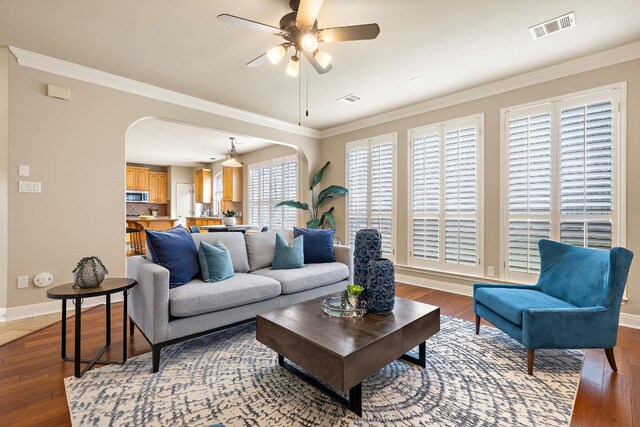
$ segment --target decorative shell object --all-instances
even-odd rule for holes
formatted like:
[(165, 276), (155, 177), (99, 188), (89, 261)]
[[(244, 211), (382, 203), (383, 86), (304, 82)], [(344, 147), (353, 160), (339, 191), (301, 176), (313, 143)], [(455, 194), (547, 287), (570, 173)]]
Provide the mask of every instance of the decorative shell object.
[(73, 271), (74, 275), (74, 288), (79, 289), (94, 288), (99, 287), (108, 273), (107, 269), (99, 258), (94, 256), (81, 258), (76, 267)]

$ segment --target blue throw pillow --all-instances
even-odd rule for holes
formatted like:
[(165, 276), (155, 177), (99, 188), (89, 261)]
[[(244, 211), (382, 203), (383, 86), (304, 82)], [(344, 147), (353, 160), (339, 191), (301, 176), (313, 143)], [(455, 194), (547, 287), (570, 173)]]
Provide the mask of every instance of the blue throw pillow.
[(145, 230), (148, 247), (152, 262), (156, 263), (169, 270), (170, 274), (170, 287), (174, 287), (182, 285), (188, 282), (200, 273), (196, 247), (193, 239), (190, 234), (183, 226), (179, 226), (163, 231)]
[(272, 264), (272, 269), (289, 269), (304, 268), (304, 236), (297, 237), (289, 244), (280, 234), (276, 234), (276, 241), (274, 257)]
[(333, 246), (333, 242), (335, 230), (333, 229), (306, 229), (294, 227), (294, 233), (295, 237), (303, 235), (304, 237), (304, 264), (336, 262)]
[(234, 272), (232, 260), (228, 250), (220, 240), (216, 240), (213, 245), (201, 240), (198, 256), (203, 280), (208, 283), (212, 283), (224, 280), (233, 276)]

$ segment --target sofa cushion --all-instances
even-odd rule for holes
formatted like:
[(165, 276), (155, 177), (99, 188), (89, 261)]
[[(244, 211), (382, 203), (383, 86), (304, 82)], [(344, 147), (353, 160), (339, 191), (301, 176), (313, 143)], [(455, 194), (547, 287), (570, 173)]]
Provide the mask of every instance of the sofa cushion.
[(475, 300), (501, 316), (515, 325), (522, 326), (523, 312), (529, 309), (554, 308), (576, 308), (573, 305), (536, 290), (500, 288), (480, 288), (475, 291)]
[(145, 230), (149, 255), (151, 261), (169, 270), (170, 276), (169, 281), (170, 287), (180, 286), (188, 282), (200, 273), (197, 250), (189, 232), (183, 226), (179, 226), (163, 231)]
[(255, 232), (245, 233), (244, 237), (245, 239), (250, 271), (253, 271), (271, 266), (274, 257), (276, 241), (276, 233), (272, 231), (273, 232)]
[(203, 282), (214, 283), (232, 277), (234, 273), (232, 261), (229, 252), (223, 244), (217, 239), (213, 245), (201, 240), (198, 251), (198, 255)]
[(263, 269), (250, 273), (254, 276), (265, 276), (276, 280), (281, 283), (281, 294), (290, 294), (338, 282), (349, 278), (349, 270), (347, 266), (341, 263), (336, 262), (332, 263), (311, 264), (299, 269), (276, 270), (270, 269)]
[(206, 283), (200, 280), (194, 280), (182, 286), (169, 290), (169, 313), (175, 317), (187, 317), (253, 303), (277, 297), (280, 293), (281, 288), (279, 283), (275, 280), (264, 276), (256, 276), (243, 273), (237, 273), (232, 278), (213, 283)]
[(295, 237), (302, 235), (304, 235), (304, 264), (336, 262), (333, 246), (333, 242), (335, 231), (334, 229), (307, 229), (294, 227), (294, 233)]
[(245, 273), (249, 272), (249, 266), (245, 241), (243, 234), (238, 232), (210, 232), (208, 233), (199, 233), (191, 234), (196, 246), (199, 247), (199, 242), (204, 241), (212, 245), (218, 239), (228, 250), (231, 256), (235, 273)]
[(289, 243), (282, 237), (280, 235), (276, 235), (276, 244), (274, 256), (272, 264), (272, 269), (296, 269), (305, 267), (304, 260), (304, 236), (299, 236)]

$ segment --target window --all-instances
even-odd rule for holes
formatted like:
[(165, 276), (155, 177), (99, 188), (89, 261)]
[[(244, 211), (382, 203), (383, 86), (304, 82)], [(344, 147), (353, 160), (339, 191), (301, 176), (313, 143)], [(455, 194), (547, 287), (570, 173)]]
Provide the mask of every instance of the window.
[(214, 177), (214, 200), (213, 207), (214, 211), (211, 214), (220, 214), (221, 208), (221, 203), (223, 196), (223, 172), (218, 172)]
[(623, 223), (620, 219), (621, 211), (623, 180), (619, 162), (621, 149), (619, 123), (620, 87), (614, 87), (585, 94), (567, 96), (561, 99), (503, 111), (504, 125), (503, 144), (503, 208), (505, 221), (503, 225), (503, 269), (505, 278), (520, 281), (534, 280), (540, 269), (540, 260), (537, 245), (539, 239), (548, 238), (580, 246), (604, 249), (623, 244)]
[(374, 228), (380, 231), (382, 239), (382, 248), (383, 256), (393, 258), (395, 254), (394, 212), (395, 208), (394, 184), (396, 135), (392, 134), (368, 140), (349, 143), (347, 147), (347, 187), (349, 191), (347, 211), (347, 238), (349, 244), (353, 244), (355, 240), (355, 234), (359, 229), (368, 228)]
[(410, 265), (445, 271), (476, 275), (480, 273), (482, 225), (481, 216), (481, 181), (480, 169), (482, 154), (482, 131), (483, 115), (471, 117), (410, 130), (411, 207), (409, 228), (410, 234)]
[(272, 229), (290, 229), (297, 224), (297, 210), (290, 207), (281, 207), (275, 208), (276, 204), (284, 200), (294, 200), (298, 199), (297, 186), (297, 154), (264, 162), (249, 165), (249, 219), (250, 223), (266, 226)]

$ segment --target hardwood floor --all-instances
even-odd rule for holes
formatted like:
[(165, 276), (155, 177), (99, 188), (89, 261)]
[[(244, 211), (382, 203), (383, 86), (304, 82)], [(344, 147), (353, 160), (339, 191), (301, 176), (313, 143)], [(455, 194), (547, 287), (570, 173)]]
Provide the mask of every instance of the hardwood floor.
[[(73, 364), (60, 360), (60, 322), (0, 347), (0, 426), (68, 426), (70, 422), (63, 381), (64, 377), (73, 375)], [(603, 350), (587, 350), (571, 426), (619, 426), (640, 427), (640, 330), (620, 328), (615, 354), (619, 372), (612, 373)], [(471, 298), (439, 291), (399, 284), (396, 291), (399, 296), (440, 306), (442, 314), (473, 321)], [(105, 307), (100, 306), (83, 313), (82, 353), (84, 357), (91, 356), (104, 345)], [(112, 346), (106, 357), (117, 359), (121, 356), (122, 337), (121, 332), (122, 319), (121, 302), (112, 306)], [(130, 357), (150, 351), (150, 347), (137, 329), (134, 337), (128, 339)], [(73, 350), (73, 322), (68, 322), (68, 352)], [(526, 353), (523, 348), (523, 364), (522, 369), (526, 369)]]

